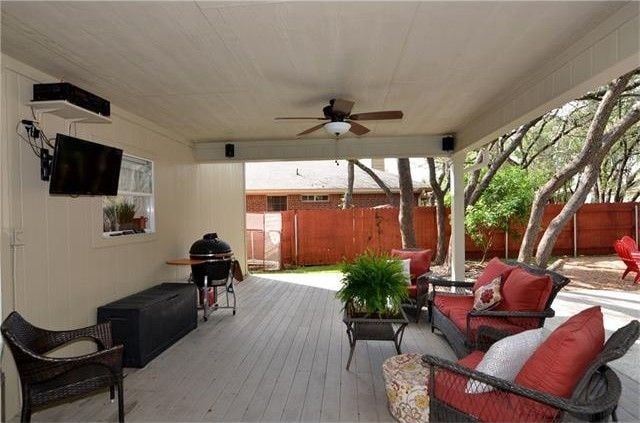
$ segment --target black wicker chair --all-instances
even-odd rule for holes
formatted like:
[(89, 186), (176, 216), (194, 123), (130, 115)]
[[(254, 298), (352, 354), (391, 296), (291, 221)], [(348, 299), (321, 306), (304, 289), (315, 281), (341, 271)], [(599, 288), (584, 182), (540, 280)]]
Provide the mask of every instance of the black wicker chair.
[[(429, 373), (430, 422), (473, 422), (482, 421), (482, 415), (498, 416), (497, 421), (559, 421), (607, 421), (610, 417), (617, 422), (616, 410), (621, 393), (621, 384), (617, 374), (605, 364), (625, 355), (638, 338), (640, 331), (640, 322), (634, 320), (611, 335), (600, 354), (591, 364), (575, 388), (570, 398), (564, 398), (531, 389), (469, 369), (455, 363), (430, 355), (424, 355), (423, 360), (430, 368)], [(492, 386), (495, 390), (493, 395), (479, 394), (469, 394), (475, 397), (473, 401), (459, 401), (465, 406), (458, 408), (447, 399), (455, 398), (451, 390), (460, 389), (460, 378)], [(465, 411), (459, 408), (471, 408)]]
[[(113, 346), (110, 323), (105, 323), (85, 328), (67, 331), (50, 331), (33, 326), (25, 320), (16, 312), (12, 312), (1, 325), (1, 332), (13, 355), (20, 378), (22, 390), (22, 401), (21, 422), (31, 421), (32, 408), (40, 408), (63, 400), (76, 398), (109, 387), (111, 400), (114, 401), (116, 386), (118, 391), (118, 417), (120, 422), (124, 422), (123, 381), (122, 365), (123, 345)], [(98, 347), (98, 351), (81, 356), (58, 358), (45, 355), (53, 350), (80, 339), (94, 340)]]
[[(543, 326), (546, 318), (555, 316), (551, 306), (558, 292), (569, 283), (569, 279), (555, 272), (516, 261), (507, 261), (506, 263), (519, 266), (531, 273), (550, 276), (552, 283), (552, 289), (544, 310), (540, 312), (525, 311), (521, 312), (511, 311), (479, 311), (471, 310), (467, 316), (466, 328), (460, 328), (433, 304), (437, 295), (453, 295), (468, 296), (472, 295), (473, 282), (453, 281), (431, 276), (428, 281), (431, 288), (427, 305), (432, 333), (436, 327), (444, 334), (458, 358), (468, 355), (473, 350), (480, 349), (485, 350), (494, 342), (516, 332), (490, 328), (490, 322), (495, 319), (522, 319), (523, 325), (522, 330), (538, 328)], [(450, 292), (451, 287), (457, 289), (455, 294)]]

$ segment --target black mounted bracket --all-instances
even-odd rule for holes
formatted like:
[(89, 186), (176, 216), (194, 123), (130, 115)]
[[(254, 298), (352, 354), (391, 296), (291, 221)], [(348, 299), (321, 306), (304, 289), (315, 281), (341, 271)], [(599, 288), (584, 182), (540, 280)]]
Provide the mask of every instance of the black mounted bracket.
[(40, 131), (37, 126), (37, 124), (35, 121), (23, 119), (21, 122), (27, 132), (27, 133), (31, 138), (38, 139), (40, 135)]
[(49, 181), (50, 178), (52, 161), (53, 156), (49, 154), (49, 150), (45, 148), (40, 148), (40, 162), (41, 166), (40, 170), (41, 176), (41, 180), (45, 181)]

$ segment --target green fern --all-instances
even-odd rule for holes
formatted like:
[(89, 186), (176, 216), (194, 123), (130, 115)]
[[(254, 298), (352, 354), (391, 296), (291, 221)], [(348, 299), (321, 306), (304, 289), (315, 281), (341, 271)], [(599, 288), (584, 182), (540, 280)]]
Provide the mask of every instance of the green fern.
[(343, 273), (342, 286), (336, 295), (344, 304), (355, 312), (367, 315), (397, 314), (403, 301), (408, 297), (407, 282), (407, 276), (403, 271), (403, 267), (400, 261), (384, 254), (376, 254), (368, 250), (352, 263), (342, 262), (341, 269)]

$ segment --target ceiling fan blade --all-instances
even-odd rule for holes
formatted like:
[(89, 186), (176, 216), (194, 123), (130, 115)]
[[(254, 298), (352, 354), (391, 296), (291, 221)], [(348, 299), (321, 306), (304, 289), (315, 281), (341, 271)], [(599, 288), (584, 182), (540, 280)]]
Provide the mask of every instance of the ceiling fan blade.
[(308, 134), (317, 130), (321, 128), (326, 124), (323, 123), (318, 125), (317, 125), (306, 130), (300, 133), (296, 134), (296, 136), (300, 136)]
[(348, 119), (355, 120), (381, 120), (400, 119), (404, 116), (402, 111), (381, 111), (379, 112), (375, 112), (361, 113), (350, 115)]
[(358, 123), (351, 121), (347, 121), (351, 126), (349, 130), (351, 132), (359, 136), (359, 135), (363, 135), (369, 132), (370, 132), (370, 130), (364, 126)]
[(326, 118), (322, 117), (276, 117), (275, 120), (329, 120)]
[(333, 104), (333, 111), (342, 113), (346, 116), (345, 117), (349, 115), (351, 111), (354, 104), (354, 102), (352, 101), (347, 100), (343, 99), (335, 99), (334, 103)]

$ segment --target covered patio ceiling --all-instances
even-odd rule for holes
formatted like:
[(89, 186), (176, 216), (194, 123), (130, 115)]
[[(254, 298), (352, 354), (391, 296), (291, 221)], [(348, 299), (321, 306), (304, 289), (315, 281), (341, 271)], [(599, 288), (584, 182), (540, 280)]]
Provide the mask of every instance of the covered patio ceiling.
[[(9, 56), (110, 99), (115, 104), (162, 126), (184, 141), (197, 143), (196, 156), (201, 160), (224, 160), (222, 142), (246, 142), (247, 149), (236, 149), (240, 160), (287, 158), (302, 158), (298, 142), (290, 145), (294, 134), (313, 125), (313, 121), (274, 122), (275, 116), (321, 116), (321, 109), (332, 96), (355, 100), (355, 112), (399, 108), (406, 114), (403, 120), (367, 124), (373, 131), (357, 142), (364, 147), (349, 148), (348, 138), (337, 155), (353, 155), (368, 149), (369, 155), (410, 154), (442, 154), (439, 143), (441, 134), (458, 133), (458, 150), (469, 146), (530, 112), (548, 106), (584, 83), (589, 87), (610, 77), (607, 66), (621, 62), (638, 48), (625, 40), (637, 30), (637, 3), (609, 1), (563, 2), (293, 2), (2, 2), (2, 49)], [(317, 140), (308, 140), (307, 156), (336, 156), (336, 151)], [(598, 51), (597, 43), (614, 33), (613, 51)], [(320, 130), (308, 138), (327, 137)], [(601, 50), (612, 46), (608, 40)], [(380, 147), (381, 142), (395, 147)]]

